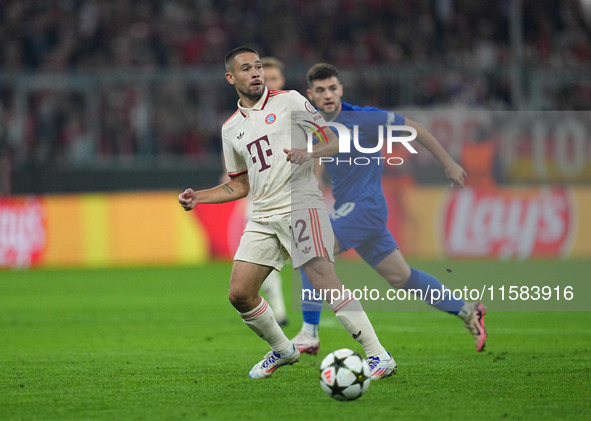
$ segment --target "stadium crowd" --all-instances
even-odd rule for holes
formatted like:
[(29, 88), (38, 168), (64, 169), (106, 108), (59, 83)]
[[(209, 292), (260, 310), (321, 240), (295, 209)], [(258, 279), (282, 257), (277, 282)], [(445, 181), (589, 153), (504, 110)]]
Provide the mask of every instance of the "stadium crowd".
[[(326, 61), (341, 67), (350, 89), (347, 94), (353, 101), (387, 108), (420, 106), (457, 105), (495, 109), (514, 109), (510, 89), (511, 50), (509, 25), (510, 1), (446, 0), (395, 1), (381, 0), (297, 0), (289, 2), (256, 0), (245, 4), (236, 0), (53, 0), (6, 0), (0, 3), (0, 150), (10, 150), (17, 163), (32, 160), (84, 164), (99, 157), (127, 159), (130, 155), (183, 155), (197, 158), (219, 153), (219, 119), (235, 106), (231, 90), (225, 88), (222, 77), (214, 85), (202, 79), (166, 77), (146, 83), (115, 82), (108, 76), (116, 72), (132, 75), (136, 72), (210, 72), (218, 76), (223, 53), (237, 44), (248, 44), (285, 62), (288, 87), (304, 90), (303, 70), (316, 61)], [(591, 63), (591, 20), (581, 9), (579, 0), (523, 0), (523, 49), (524, 79), (528, 79), (528, 69), (549, 68), (552, 72), (588, 69)], [(96, 107), (91, 110), (86, 89), (27, 89), (24, 121), (16, 119), (15, 75), (30, 75), (39, 72), (95, 75)], [(591, 104), (591, 83), (576, 77), (567, 77), (546, 85), (528, 86), (538, 90), (536, 107), (548, 109), (588, 109)], [(99, 140), (88, 141), (99, 132)]]

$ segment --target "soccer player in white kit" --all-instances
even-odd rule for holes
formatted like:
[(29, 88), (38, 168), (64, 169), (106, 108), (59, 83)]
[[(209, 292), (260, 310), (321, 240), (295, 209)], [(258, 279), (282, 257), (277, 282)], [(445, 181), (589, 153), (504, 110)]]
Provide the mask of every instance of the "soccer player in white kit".
[[(327, 142), (315, 145), (312, 153), (307, 152), (307, 126), (323, 127), (326, 123), (323, 118), (304, 97), (295, 91), (270, 91), (265, 87), (263, 66), (257, 51), (247, 47), (239, 47), (230, 51), (225, 57), (226, 79), (236, 90), (239, 96), (238, 109), (222, 126), (224, 161), (231, 180), (212, 189), (196, 191), (188, 189), (179, 195), (179, 202), (185, 210), (192, 210), (198, 203), (222, 203), (243, 198), (251, 191), (254, 212), (245, 229), (235, 256), (230, 280), (229, 299), (247, 326), (270, 345), (271, 349), (250, 371), (249, 378), (268, 378), (280, 366), (293, 364), (299, 360), (301, 354), (285, 335), (278, 324), (271, 309), (259, 292), (262, 283), (272, 270), (280, 270), (290, 254), (295, 269), (302, 267), (315, 289), (334, 292), (345, 290), (335, 273), (333, 250), (334, 238), (323, 198), (313, 173), (314, 157), (335, 155), (338, 151), (338, 140), (331, 130), (325, 130)], [(380, 343), (371, 324), (360, 303), (349, 293), (341, 296), (331, 295), (327, 299), (336, 316), (353, 338), (359, 342), (370, 359), (377, 361), (371, 373), (372, 380), (386, 377), (396, 372), (395, 361)]]
[[(262, 284), (262, 289), (266, 295), (268, 302), (272, 309), (278, 322), (282, 326), (288, 323), (286, 307), (283, 295), (282, 280), (280, 272), (273, 270)], [(285, 84), (285, 80), (283, 74), (283, 63), (279, 60), (273, 57), (263, 57), (261, 60), (265, 75), (265, 84), (268, 89), (273, 90), (282, 90)], [(249, 218), (251, 214), (251, 203), (249, 203), (247, 214)]]

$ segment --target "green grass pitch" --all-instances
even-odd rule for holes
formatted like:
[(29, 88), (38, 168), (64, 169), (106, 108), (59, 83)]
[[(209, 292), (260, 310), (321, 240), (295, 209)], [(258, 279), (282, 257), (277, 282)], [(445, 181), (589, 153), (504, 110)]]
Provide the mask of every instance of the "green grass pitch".
[[(591, 419), (591, 312), (488, 312), (486, 321), (490, 336), (484, 353), (476, 353), (471, 339), (457, 318), (434, 311), (377, 311), (368, 313), (381, 340), (396, 358), (399, 368), (397, 376), (373, 382), (366, 395), (354, 402), (336, 402), (325, 395), (318, 385), (318, 367), (322, 357), (332, 350), (345, 347), (361, 352), (359, 345), (349, 337), (329, 311), (322, 314), (320, 356), (303, 355), (298, 365), (279, 369), (270, 379), (250, 380), (247, 372), (267, 351), (266, 344), (244, 326), (226, 298), (230, 264), (218, 263), (200, 267), (82, 270), (0, 271), (0, 419), (5, 420), (229, 420), (303, 420), (436, 419), (440, 420), (491, 419)], [(567, 275), (590, 283), (591, 261), (479, 262), (453, 262), (455, 272), (469, 273), (476, 277), (502, 270), (506, 282), (521, 282), (524, 273), (537, 280)], [(295, 336), (301, 324), (301, 314), (290, 311), (286, 335)], [(448, 266), (445, 262), (413, 262), (418, 267), (436, 274)], [(341, 262), (342, 267), (355, 267), (355, 263)]]

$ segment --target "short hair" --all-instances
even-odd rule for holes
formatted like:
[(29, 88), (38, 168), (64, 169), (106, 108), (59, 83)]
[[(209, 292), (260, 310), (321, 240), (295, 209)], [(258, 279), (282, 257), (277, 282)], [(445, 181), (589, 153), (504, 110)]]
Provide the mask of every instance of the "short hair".
[(245, 46), (241, 46), (233, 49), (228, 52), (225, 57), (224, 60), (226, 71), (231, 72), (232, 68), (233, 61), (236, 56), (243, 53), (253, 53), (260, 57), (259, 52), (249, 47)]
[(283, 71), (284, 67), (284, 64), (278, 59), (274, 57), (265, 57), (261, 58), (261, 60), (264, 68), (276, 68), (282, 71)]
[(338, 69), (334, 66), (330, 64), (326, 63), (317, 63), (310, 68), (307, 73), (307, 81), (309, 86), (311, 86), (313, 81), (320, 80), (324, 80), (333, 77), (339, 78), (339, 73)]

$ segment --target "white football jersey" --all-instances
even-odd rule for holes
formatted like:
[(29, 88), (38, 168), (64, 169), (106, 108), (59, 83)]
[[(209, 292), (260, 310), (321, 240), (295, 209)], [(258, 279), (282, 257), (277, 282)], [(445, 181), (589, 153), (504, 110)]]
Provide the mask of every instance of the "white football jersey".
[(222, 128), (223, 151), (226, 169), (230, 177), (248, 173), (253, 204), (253, 219), (308, 208), (325, 208), (323, 197), (318, 187), (318, 182), (313, 173), (314, 159), (300, 165), (286, 161), (284, 149), (307, 148), (307, 134), (315, 125), (324, 126), (326, 122), (317, 110), (297, 91), (278, 91), (265, 89), (263, 95), (253, 108), (244, 108), (238, 103), (238, 110), (224, 124)]

